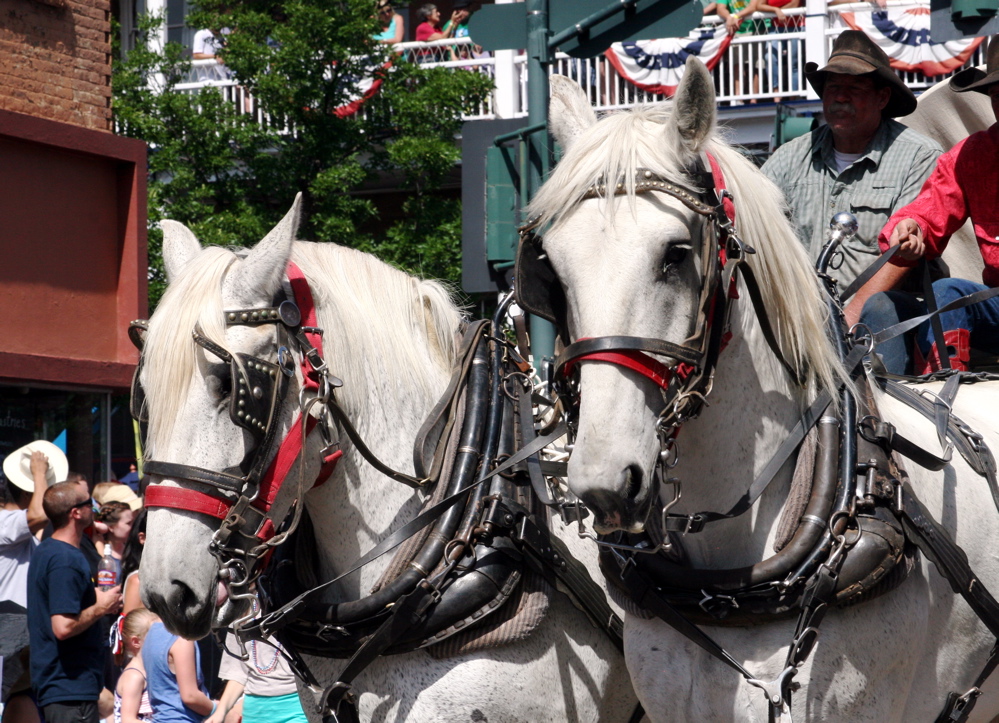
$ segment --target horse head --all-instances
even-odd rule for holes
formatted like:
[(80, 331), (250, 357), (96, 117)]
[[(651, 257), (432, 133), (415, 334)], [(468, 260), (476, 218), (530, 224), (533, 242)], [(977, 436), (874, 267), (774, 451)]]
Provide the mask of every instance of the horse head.
[[(552, 77), (551, 127), (565, 154), (530, 206), (531, 226), (546, 229), (536, 258), (546, 258), (564, 293), (564, 318), (556, 320), (565, 339), (571, 342), (557, 362), (556, 380), (570, 401), (570, 427), (576, 434), (568, 469), (569, 486), (593, 513), (597, 532), (641, 530), (658, 493), (658, 480), (675, 460), (672, 444), (682, 422), (697, 416), (714, 380), (715, 350), (730, 315), (720, 313), (730, 295), (722, 273), (726, 259), (739, 258), (755, 271), (765, 300), (776, 309), (779, 344), (809, 383), (833, 378), (832, 366), (820, 358), (829, 351), (823, 330), (824, 306), (806, 255), (781, 212), (783, 205), (779, 192), (747, 159), (715, 137), (715, 97), (711, 75), (700, 61), (690, 58), (672, 104), (643, 107), (597, 119), (580, 87), (564, 77)], [(744, 247), (731, 227), (728, 206), (718, 199), (722, 183), (735, 192), (739, 230), (755, 248)], [(807, 306), (803, 320), (783, 323), (795, 305)]]
[[(227, 323), (225, 311), (272, 308), (281, 296), (282, 281), (291, 252), (299, 217), (298, 198), (289, 213), (261, 242), (243, 256), (217, 247), (202, 248), (192, 232), (180, 223), (163, 221), (163, 254), (169, 287), (148, 325), (137, 382), (144, 395), (148, 427), (146, 455), (151, 487), (162, 498), (165, 489), (185, 500), (182, 504), (162, 503), (151, 506), (141, 570), (141, 594), (144, 604), (157, 613), (171, 630), (188, 638), (204, 637), (213, 625), (227, 624), (246, 608), (227, 599), (229, 590), (221, 583), (219, 559), (208, 549), (223, 516), (190, 509), (191, 493), (208, 506), (219, 503), (231, 505), (245, 490), (226, 489), (197, 481), (204, 471), (221, 473), (223, 482), (245, 477), (256, 453), (271, 437), (281, 438), (292, 425), (293, 406), (272, 402), (267, 435), (262, 432), (264, 421), (233, 423), (249, 417), (236, 410), (253, 359), (277, 362), (276, 329), (281, 323)], [(282, 385), (285, 398), (296, 399), (302, 375), (287, 365), (267, 368), (271, 378)], [(251, 383), (250, 396), (262, 396)]]

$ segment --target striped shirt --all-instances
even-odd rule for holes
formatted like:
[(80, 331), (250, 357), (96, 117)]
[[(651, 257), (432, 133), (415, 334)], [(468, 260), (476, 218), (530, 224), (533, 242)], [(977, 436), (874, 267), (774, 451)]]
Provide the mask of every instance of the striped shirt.
[(823, 126), (778, 148), (761, 169), (784, 192), (798, 235), (813, 260), (817, 259), (826, 240), (830, 220), (837, 212), (848, 211), (858, 219), (858, 231), (855, 237), (841, 247), (844, 258), (838, 269), (830, 269), (830, 273), (843, 285), (849, 284), (879, 255), (878, 234), (895, 211), (915, 199), (942, 151), (937, 143), (891, 119), (886, 119), (880, 126), (864, 154), (841, 173), (837, 173), (831, 129)]

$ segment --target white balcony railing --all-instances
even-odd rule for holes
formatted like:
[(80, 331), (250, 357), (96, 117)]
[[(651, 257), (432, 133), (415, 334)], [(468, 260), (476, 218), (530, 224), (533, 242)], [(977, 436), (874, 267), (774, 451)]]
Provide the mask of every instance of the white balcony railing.
[[(847, 26), (840, 16), (841, 12), (870, 11), (871, 4), (864, 2), (827, 7), (824, 14), (801, 8), (785, 11), (787, 16), (805, 16), (804, 27), (794, 32), (736, 36), (713, 71), (718, 101), (722, 107), (765, 102), (816, 99), (805, 79), (806, 47), (824, 50), (824, 58), (806, 58), (823, 64), (836, 37)], [(483, 103), (467, 112), (466, 120), (527, 116), (528, 107), (526, 57), (522, 50), (476, 55), (468, 37), (421, 43), (412, 42), (395, 45), (395, 49), (410, 61), (429, 66), (469, 70), (486, 74), (494, 79), (496, 88)], [(593, 104), (602, 111), (662, 100), (662, 96), (644, 91), (621, 77), (604, 55), (583, 59), (575, 59), (559, 53), (551, 71), (574, 78), (586, 89)], [(228, 76), (224, 68), (212, 60), (194, 61), (190, 77), (175, 88), (180, 92), (194, 92), (206, 87), (216, 87), (241, 112), (254, 114), (260, 123), (272, 122), (259, 109), (251, 96)], [(909, 87), (918, 92), (949, 76), (927, 77), (916, 71), (899, 74)], [(929, 1), (888, 0), (889, 10), (897, 11), (918, 7), (929, 8)], [(984, 64), (984, 51), (981, 46), (970, 59), (968, 65)], [(707, 17), (706, 26), (720, 22), (718, 17)]]

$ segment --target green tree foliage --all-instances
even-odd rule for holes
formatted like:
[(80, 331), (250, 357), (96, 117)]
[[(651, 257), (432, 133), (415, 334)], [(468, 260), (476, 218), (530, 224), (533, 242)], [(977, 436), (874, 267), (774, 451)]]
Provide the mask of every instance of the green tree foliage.
[[(215, 89), (184, 90), (192, 69), (181, 48), (172, 44), (159, 51), (141, 39), (151, 37), (159, 21), (147, 18), (141, 22), (138, 47), (114, 62), (112, 103), (119, 132), (149, 143), (150, 297), (154, 304), (164, 288), (158, 221), (167, 217), (187, 223), (203, 243), (253, 245), (287, 210), (297, 193), (303, 193), (305, 212), (300, 237), (340, 243), (373, 252), (389, 262), (415, 272), (456, 282), (460, 275), (460, 203), (436, 194), (461, 156), (454, 139), (461, 126), (461, 113), (484, 100), (493, 85), (487, 76), (467, 70), (422, 67), (406, 61), (371, 39), (377, 30), (373, 0), (202, 0), (199, 11), (188, 18), (191, 25), (225, 32), (224, 64), (253, 100), (252, 107)], [(406, 192), (399, 219), (377, 236), (369, 230), (377, 224), (378, 210), (367, 197), (355, 193), (378, 173)], [(384, 81), (378, 94), (364, 105), (364, 116), (341, 117), (335, 112), (356, 97), (356, 81), (374, 73)]]

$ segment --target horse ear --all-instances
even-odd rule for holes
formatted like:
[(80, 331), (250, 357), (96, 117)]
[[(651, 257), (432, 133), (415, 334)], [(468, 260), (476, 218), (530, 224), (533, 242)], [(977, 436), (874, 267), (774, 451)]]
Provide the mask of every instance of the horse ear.
[(200, 243), (191, 230), (182, 223), (171, 220), (162, 220), (161, 225), (163, 233), (163, 260), (168, 282), (173, 282), (179, 275), (185, 266), (202, 251)]
[(596, 116), (584, 91), (576, 82), (564, 76), (555, 74), (550, 77), (551, 98), (549, 114), (551, 130), (565, 151), (586, 130), (596, 123)]
[(696, 153), (701, 150), (705, 142), (713, 133), (716, 119), (715, 92), (712, 78), (704, 63), (691, 55), (686, 62), (685, 71), (675, 95), (673, 113), (681, 141), (688, 152)]
[(237, 266), (234, 288), (245, 297), (245, 303), (255, 303), (260, 295), (269, 297), (276, 291), (281, 279), (285, 273), (300, 221), (301, 211), (301, 192), (296, 197), (291, 208), (285, 216), (247, 255), (243, 262)]

